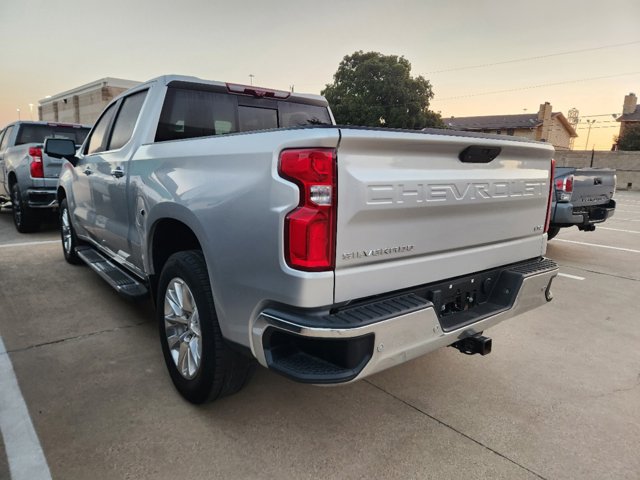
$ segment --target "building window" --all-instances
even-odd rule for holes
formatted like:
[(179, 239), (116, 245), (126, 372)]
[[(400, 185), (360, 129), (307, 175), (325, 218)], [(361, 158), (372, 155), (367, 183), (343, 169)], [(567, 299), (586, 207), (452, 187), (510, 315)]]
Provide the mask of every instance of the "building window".
[(507, 135), (512, 136), (514, 136), (514, 129), (512, 128), (508, 129), (507, 130)]
[(496, 134), (500, 135), (502, 132), (502, 130), (501, 129), (497, 129), (496, 132)]

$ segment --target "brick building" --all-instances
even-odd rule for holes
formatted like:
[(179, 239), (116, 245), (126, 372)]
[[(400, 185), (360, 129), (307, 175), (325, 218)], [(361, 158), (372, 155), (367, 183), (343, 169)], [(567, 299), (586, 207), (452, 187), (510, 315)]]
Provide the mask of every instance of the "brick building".
[(632, 124), (640, 124), (640, 107), (637, 101), (637, 96), (633, 93), (629, 93), (624, 99), (622, 115), (616, 119), (621, 122), (619, 135), (622, 135), (626, 127)]
[(40, 120), (47, 121), (84, 124), (91, 125), (95, 122), (104, 108), (110, 101), (121, 93), (139, 84), (139, 82), (128, 80), (107, 77), (46, 98), (39, 101), (38, 114)]
[(549, 102), (542, 103), (537, 114), (521, 114), (466, 117), (454, 117), (442, 119), (448, 127), (456, 130), (471, 131), (523, 137), (534, 140), (550, 142), (558, 150), (571, 150), (573, 139), (578, 136), (574, 128), (561, 112), (553, 112)]

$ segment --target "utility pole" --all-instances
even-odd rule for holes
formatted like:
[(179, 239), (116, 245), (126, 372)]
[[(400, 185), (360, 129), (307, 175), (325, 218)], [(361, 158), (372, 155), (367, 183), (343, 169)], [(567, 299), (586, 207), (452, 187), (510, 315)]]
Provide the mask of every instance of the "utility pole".
[(596, 119), (592, 119), (594, 120), (586, 120), (586, 121), (588, 125), (588, 132), (585, 146), (585, 150), (588, 150), (588, 147), (590, 132), (593, 125), (596, 121)]
[(252, 87), (253, 83), (254, 74), (253, 76), (253, 74), (249, 74), (250, 80), (250, 84)]

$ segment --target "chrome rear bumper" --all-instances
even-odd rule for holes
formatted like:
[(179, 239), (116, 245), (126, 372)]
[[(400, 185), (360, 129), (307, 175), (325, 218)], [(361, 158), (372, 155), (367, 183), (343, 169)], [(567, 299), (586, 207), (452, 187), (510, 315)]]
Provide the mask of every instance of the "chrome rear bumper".
[[(432, 302), (421, 298), (422, 304), (405, 313), (361, 326), (340, 326), (322, 327), (312, 326), (303, 321), (295, 321), (295, 317), (272, 309), (264, 311), (258, 316), (252, 328), (252, 353), (263, 366), (276, 370), (295, 380), (321, 384), (346, 383), (360, 379), (451, 344), (461, 339), (484, 331), (507, 319), (526, 312), (551, 301), (551, 282), (558, 273), (558, 267), (551, 260), (545, 260), (544, 271), (527, 271), (526, 265), (519, 264), (521, 278), (511, 306), (459, 328), (444, 329)], [(314, 382), (314, 375), (304, 372), (305, 368), (316, 371), (322, 371), (322, 363), (315, 365), (311, 363), (306, 367), (301, 356), (293, 367), (283, 368), (270, 352), (269, 332), (280, 332), (280, 337), (290, 336), (294, 340), (292, 345), (313, 344), (312, 340), (342, 340), (371, 338), (371, 350), (363, 360), (354, 362), (339, 375), (337, 370), (327, 366), (326, 375), (318, 375)], [(342, 344), (327, 342), (327, 348), (334, 348)], [(300, 368), (300, 375), (296, 374), (295, 368)]]

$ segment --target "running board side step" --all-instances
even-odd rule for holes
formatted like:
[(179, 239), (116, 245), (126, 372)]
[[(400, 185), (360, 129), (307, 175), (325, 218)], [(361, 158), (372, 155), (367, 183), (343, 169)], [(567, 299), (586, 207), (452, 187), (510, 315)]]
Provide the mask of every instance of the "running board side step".
[(114, 263), (96, 250), (90, 247), (79, 247), (76, 251), (78, 256), (93, 270), (99, 275), (113, 288), (121, 295), (132, 300), (139, 299), (148, 295), (148, 290), (145, 285), (123, 270), (123, 268)]

